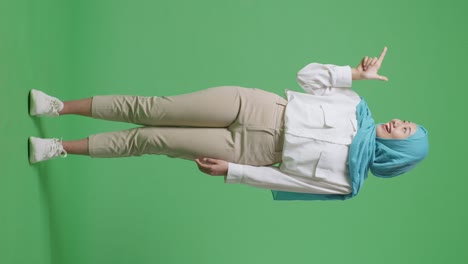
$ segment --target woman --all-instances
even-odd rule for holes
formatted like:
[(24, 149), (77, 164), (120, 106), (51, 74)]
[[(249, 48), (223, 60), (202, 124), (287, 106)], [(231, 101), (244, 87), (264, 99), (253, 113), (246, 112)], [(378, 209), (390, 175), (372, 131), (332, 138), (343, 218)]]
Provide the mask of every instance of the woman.
[[(387, 51), (385, 46), (379, 58), (364, 57), (356, 68), (312, 63), (300, 70), (296, 78), (307, 94), (286, 90), (287, 100), (277, 95), (262, 90), (232, 86), (216, 87), (188, 94), (166, 97), (116, 96), (95, 96), (91, 98), (64, 102), (35, 90), (30, 91), (30, 115), (35, 116), (54, 116), (73, 114), (108, 120), (136, 123), (143, 127), (122, 131), (92, 135), (85, 139), (61, 142), (57, 139), (30, 138), (30, 162), (33, 163), (69, 154), (88, 155), (92, 157), (112, 157), (135, 156), (146, 154), (162, 154), (172, 157), (194, 160), (201, 171), (210, 175), (224, 175), (226, 183), (242, 183), (257, 187), (272, 189), (274, 200), (345, 199), (355, 196), (360, 189), (369, 169), (377, 176), (388, 177), (399, 175), (411, 169), (428, 154), (427, 130), (412, 122), (395, 119), (383, 124), (375, 125), (365, 102), (350, 88), (352, 80), (371, 79), (388, 81), (387, 77), (377, 74)], [(282, 163), (276, 168), (275, 163)]]

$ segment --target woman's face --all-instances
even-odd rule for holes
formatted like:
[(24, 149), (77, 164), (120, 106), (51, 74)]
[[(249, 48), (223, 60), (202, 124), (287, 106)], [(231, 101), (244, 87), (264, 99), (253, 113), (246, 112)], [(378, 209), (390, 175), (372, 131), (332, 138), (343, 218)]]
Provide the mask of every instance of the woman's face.
[(393, 119), (387, 123), (381, 124), (376, 127), (376, 131), (377, 137), (381, 138), (392, 139), (405, 139), (409, 137), (415, 133), (418, 127), (416, 124), (408, 121), (404, 121), (397, 119)]

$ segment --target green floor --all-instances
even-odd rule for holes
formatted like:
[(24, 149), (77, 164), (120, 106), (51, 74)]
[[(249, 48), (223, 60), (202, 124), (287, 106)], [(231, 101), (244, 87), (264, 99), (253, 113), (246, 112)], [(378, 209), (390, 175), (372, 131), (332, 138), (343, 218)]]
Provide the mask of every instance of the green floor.
[[(0, 0), (0, 124), (2, 149), (0, 167), (0, 264), (166, 263), (362, 263), (467, 263), (467, 175), (464, 168), (466, 153), (466, 72), (467, 46), (465, 2), (455, 0), (442, 1), (370, 0), (342, 1), (271, 1), (239, 0), (235, 1), (67, 0)], [(29, 117), (27, 110), (28, 91), (33, 88), (43, 90), (65, 101), (100, 94), (174, 95), (222, 85), (237, 85), (260, 88), (283, 95), (284, 88), (301, 91), (295, 80), (296, 71), (310, 62), (355, 66), (364, 55), (377, 56), (385, 44), (389, 49), (381, 72), (391, 80), (387, 83), (372, 80), (352, 84), (369, 104), (376, 121), (381, 122), (397, 117), (422, 123), (429, 130), (431, 147), (429, 156), (418, 168), (405, 176), (384, 180), (370, 176), (357, 198), (343, 202), (274, 202), (269, 190), (240, 185), (224, 185), (222, 177), (210, 177), (198, 171), (195, 163), (158, 156), (117, 159), (93, 159), (76, 155), (30, 166), (27, 157), (27, 137), (34, 136), (79, 139), (90, 134), (129, 128), (133, 125), (69, 116), (52, 119)]]

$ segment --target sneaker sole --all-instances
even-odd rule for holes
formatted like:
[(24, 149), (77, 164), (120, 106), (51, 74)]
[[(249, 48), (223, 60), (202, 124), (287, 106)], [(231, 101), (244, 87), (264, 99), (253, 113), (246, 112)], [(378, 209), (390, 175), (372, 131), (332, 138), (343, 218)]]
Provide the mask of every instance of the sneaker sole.
[(35, 104), (35, 98), (37, 91), (34, 89), (32, 89), (29, 94), (29, 112), (30, 116), (36, 116), (36, 113), (34, 112)]
[(29, 137), (28, 140), (28, 158), (30, 163), (34, 163), (33, 159), (32, 150), (32, 137)]
[(34, 157), (34, 154), (33, 141), (35, 137), (31, 137), (33, 136), (29, 137), (28, 151), (29, 155), (29, 161), (31, 164), (36, 163), (37, 163), (37, 162)]

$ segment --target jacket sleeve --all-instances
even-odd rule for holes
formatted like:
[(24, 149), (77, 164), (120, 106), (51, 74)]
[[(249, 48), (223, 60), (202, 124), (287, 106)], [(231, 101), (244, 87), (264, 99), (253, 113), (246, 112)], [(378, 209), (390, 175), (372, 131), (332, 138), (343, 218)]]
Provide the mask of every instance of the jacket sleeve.
[(352, 84), (352, 74), (350, 66), (339, 66), (328, 64), (310, 63), (301, 69), (297, 74), (297, 81), (302, 88), (308, 93), (316, 95), (328, 95), (329, 93), (333, 93), (336, 89), (345, 88), (351, 88)]
[(286, 174), (278, 168), (274, 166), (254, 166), (229, 163), (228, 172), (224, 182), (227, 183), (241, 183), (255, 187), (283, 191), (320, 194), (349, 194), (351, 191), (349, 186), (340, 186), (318, 180)]

